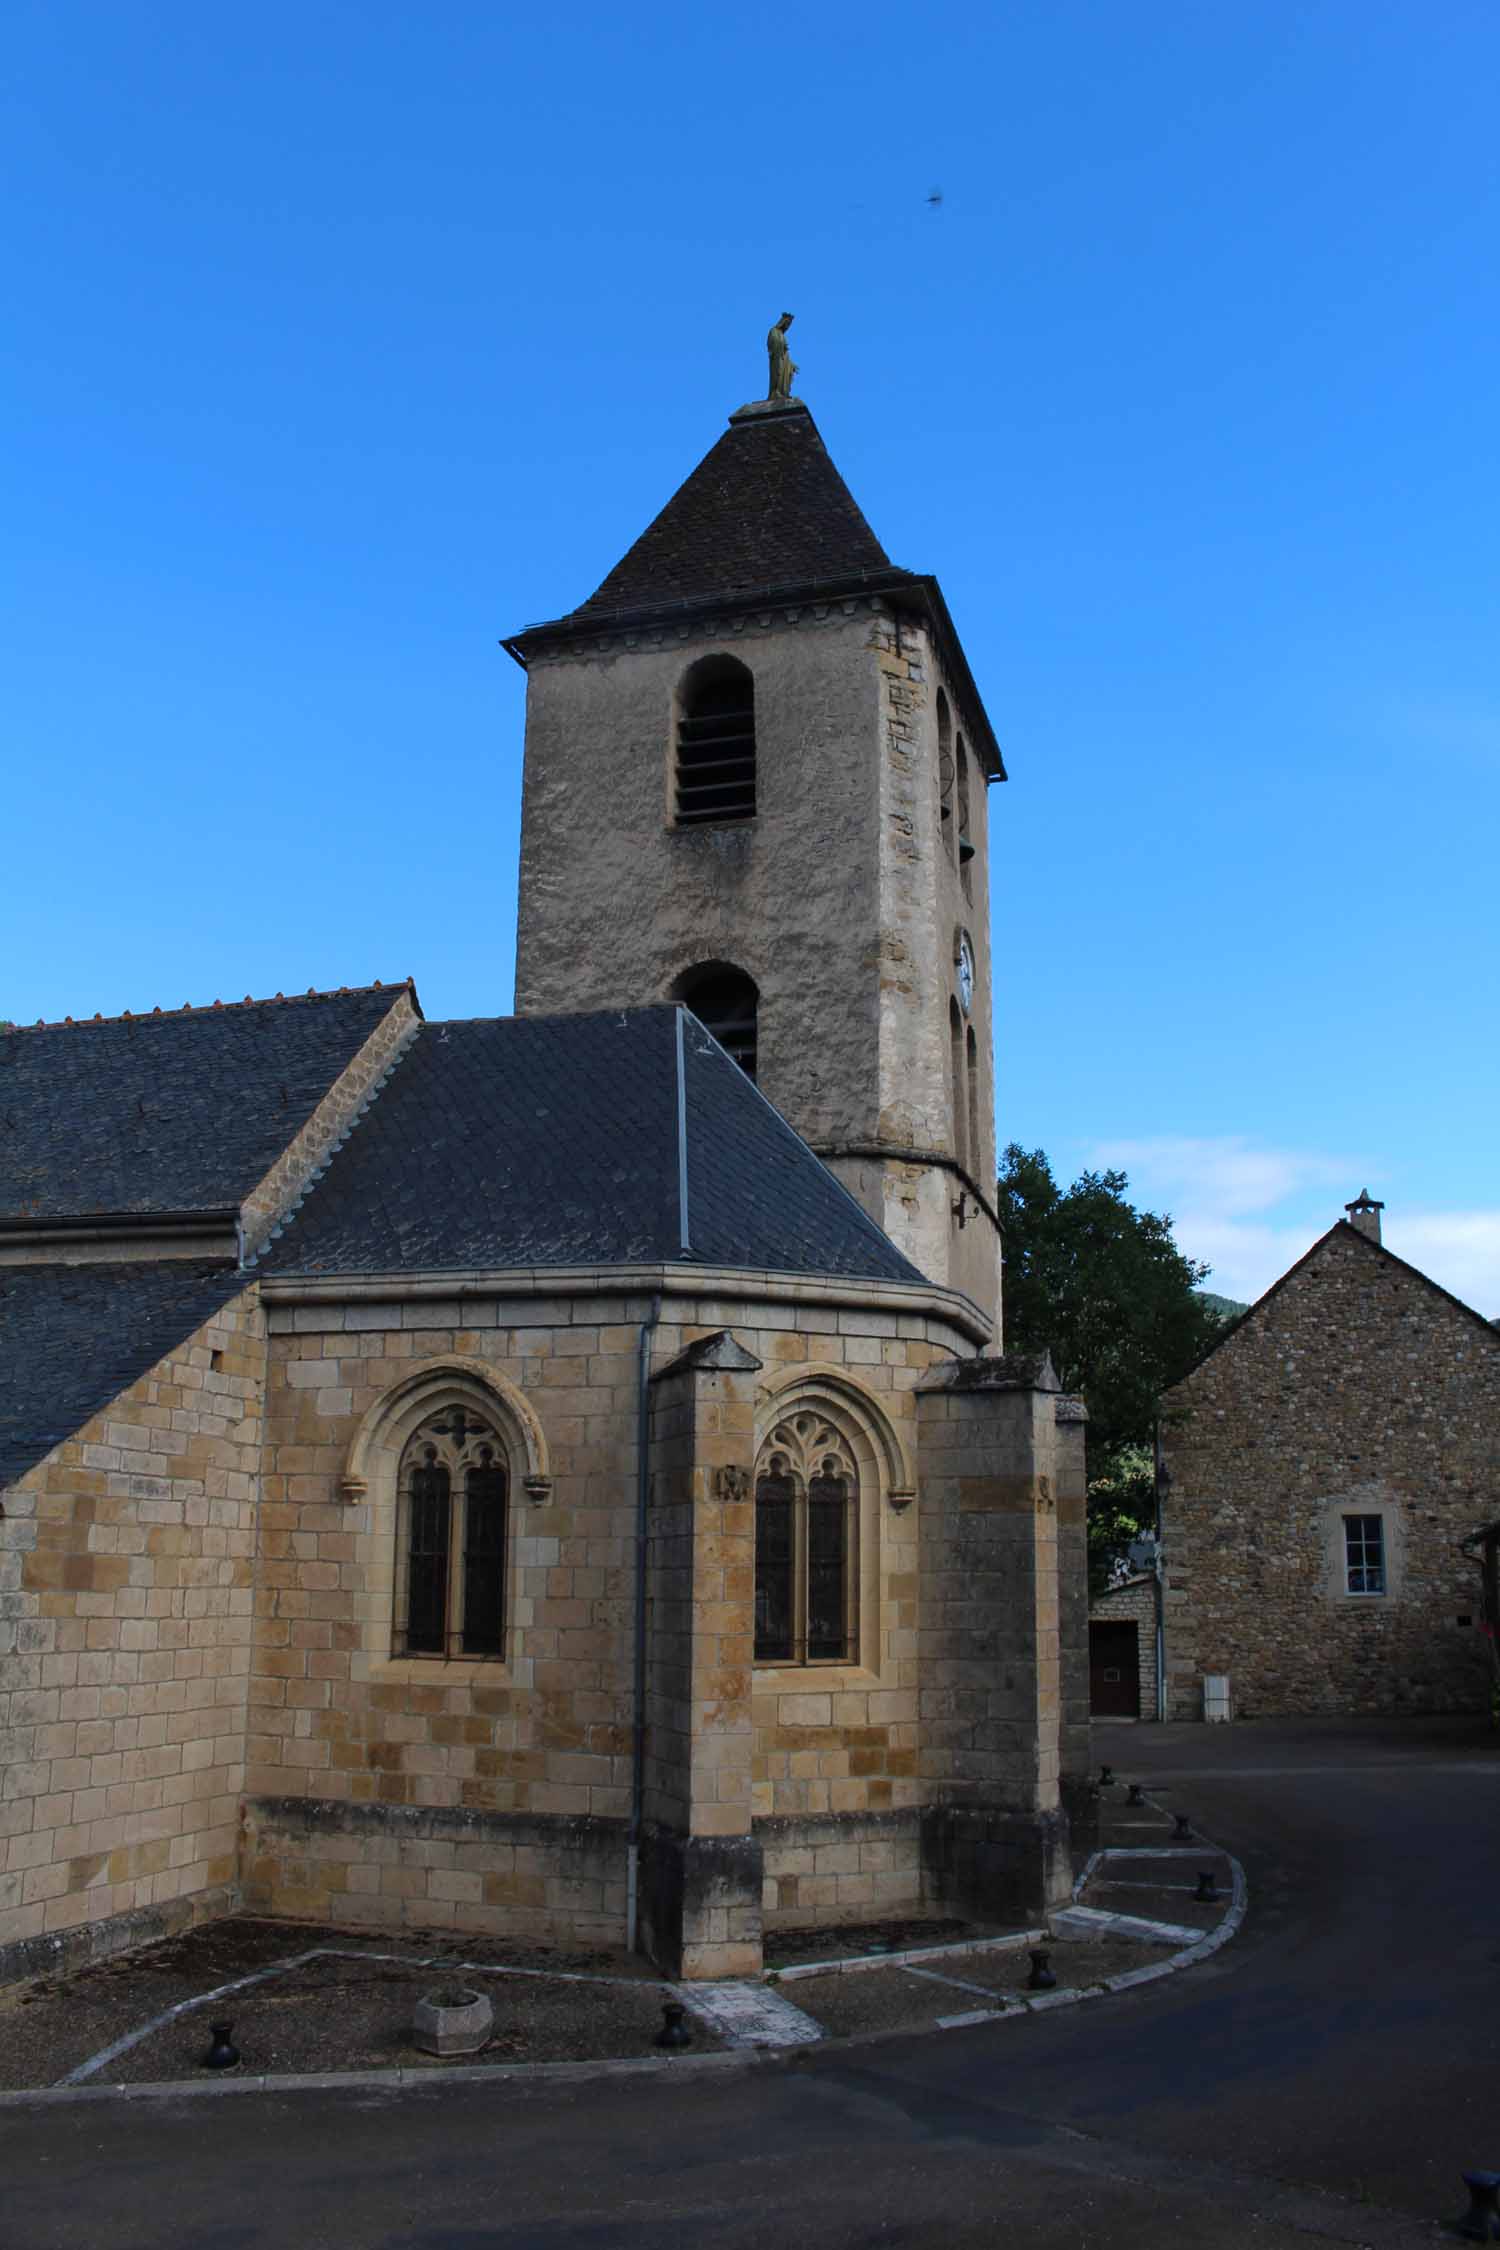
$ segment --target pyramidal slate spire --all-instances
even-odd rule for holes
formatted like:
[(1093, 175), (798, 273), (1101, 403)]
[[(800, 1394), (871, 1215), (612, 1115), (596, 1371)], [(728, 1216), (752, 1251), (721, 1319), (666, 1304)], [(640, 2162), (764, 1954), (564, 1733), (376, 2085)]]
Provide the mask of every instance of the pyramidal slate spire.
[(909, 575), (895, 570), (828, 453), (812, 415), (802, 401), (759, 402), (730, 416), (730, 426), (590, 598), (565, 621), (587, 623), (703, 601), (861, 584), (877, 574), (883, 582)]

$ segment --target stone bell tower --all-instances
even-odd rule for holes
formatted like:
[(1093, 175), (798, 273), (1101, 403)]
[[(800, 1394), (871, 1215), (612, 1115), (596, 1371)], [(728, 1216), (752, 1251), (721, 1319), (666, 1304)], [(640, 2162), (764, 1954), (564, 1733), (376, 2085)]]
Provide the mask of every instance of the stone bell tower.
[(805, 404), (782, 395), (744, 408), (647, 529), (582, 607), (505, 642), (528, 676), (516, 1001), (520, 1014), (566, 1013), (674, 999), (691, 1006), (919, 1270), (970, 1297), (999, 1327), (986, 783), (1005, 777), (999, 750), (935, 577), (893, 566), (838, 473)]

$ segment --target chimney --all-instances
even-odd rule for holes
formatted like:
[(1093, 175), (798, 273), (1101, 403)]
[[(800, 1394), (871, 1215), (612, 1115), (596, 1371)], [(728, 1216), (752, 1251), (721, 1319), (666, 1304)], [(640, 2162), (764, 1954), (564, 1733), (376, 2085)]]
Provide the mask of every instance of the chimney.
[(1358, 1198), (1345, 1206), (1348, 1223), (1367, 1238), (1377, 1244), (1381, 1243), (1381, 1225), (1380, 1214), (1384, 1207), (1383, 1202), (1370, 1197), (1367, 1190), (1362, 1190)]

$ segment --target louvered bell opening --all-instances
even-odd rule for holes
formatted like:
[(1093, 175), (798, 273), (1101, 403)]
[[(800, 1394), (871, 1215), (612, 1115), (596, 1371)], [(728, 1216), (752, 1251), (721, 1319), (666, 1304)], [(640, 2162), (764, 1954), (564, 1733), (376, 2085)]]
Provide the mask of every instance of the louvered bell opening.
[(751, 818), (756, 812), (754, 712), (747, 706), (684, 715), (679, 721), (676, 778), (676, 817), (679, 824)]

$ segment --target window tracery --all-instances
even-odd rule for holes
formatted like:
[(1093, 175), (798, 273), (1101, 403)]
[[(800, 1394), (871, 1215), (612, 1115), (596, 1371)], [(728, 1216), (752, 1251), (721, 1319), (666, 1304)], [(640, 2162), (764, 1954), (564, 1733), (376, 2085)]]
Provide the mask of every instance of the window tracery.
[(510, 1478), (504, 1443), (492, 1422), (466, 1405), (456, 1402), (425, 1418), (405, 1444), (398, 1473), (398, 1568), (392, 1653), (410, 1656), (495, 1657), (503, 1654), (506, 1537)]
[(765, 1663), (812, 1664), (850, 1661), (857, 1642), (857, 1542), (859, 1471), (848, 1438), (815, 1407), (794, 1407), (774, 1427), (759, 1452), (756, 1481), (755, 1661)]

